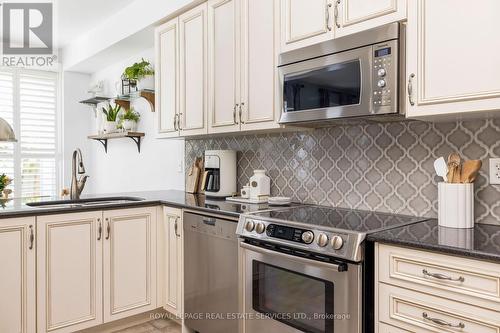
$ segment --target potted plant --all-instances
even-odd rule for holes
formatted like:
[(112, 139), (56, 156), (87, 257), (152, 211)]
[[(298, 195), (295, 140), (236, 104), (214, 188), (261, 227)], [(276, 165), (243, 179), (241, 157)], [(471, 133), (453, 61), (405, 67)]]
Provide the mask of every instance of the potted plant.
[(107, 110), (104, 106), (102, 109), (103, 113), (106, 117), (106, 121), (104, 123), (104, 130), (106, 133), (110, 133), (114, 132), (117, 128), (117, 122), (116, 124), (118, 114), (121, 110), (121, 106), (116, 104), (114, 107), (110, 105), (109, 105)]
[(140, 118), (140, 114), (133, 109), (135, 108), (130, 108), (120, 115), (120, 123), (123, 130), (128, 131), (135, 131), (137, 126), (137, 124)]
[(154, 70), (150, 62), (142, 58), (141, 62), (137, 62), (130, 66), (125, 69), (123, 75), (126, 78), (130, 81), (130, 84), (133, 88), (138, 82), (142, 83), (140, 89), (145, 89), (147, 88), (154, 89), (154, 80), (152, 76), (154, 75)]
[(12, 183), (12, 179), (10, 178), (5, 174), (1, 174), (0, 177), (0, 196), (2, 196), (4, 192), (5, 189), (6, 191), (6, 187)]

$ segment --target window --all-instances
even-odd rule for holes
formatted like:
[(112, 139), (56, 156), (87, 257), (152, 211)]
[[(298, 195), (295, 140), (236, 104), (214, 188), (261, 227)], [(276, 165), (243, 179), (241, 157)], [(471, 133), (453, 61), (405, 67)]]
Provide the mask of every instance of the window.
[(20, 69), (0, 69), (0, 116), (10, 123), (14, 130), (18, 143), (0, 142), (0, 174), (4, 173), (15, 180), (10, 187), (15, 197), (51, 196), (56, 195), (59, 187), (59, 175), (57, 91), (57, 74), (52, 72), (35, 71)]

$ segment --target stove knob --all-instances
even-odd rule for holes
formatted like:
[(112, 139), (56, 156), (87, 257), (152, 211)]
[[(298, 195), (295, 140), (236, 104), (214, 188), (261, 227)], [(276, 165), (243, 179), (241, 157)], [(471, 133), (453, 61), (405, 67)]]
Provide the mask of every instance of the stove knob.
[(378, 76), (380, 77), (384, 77), (386, 74), (386, 70), (384, 68), (380, 68), (377, 73)]
[(312, 243), (314, 239), (314, 235), (313, 232), (309, 231), (306, 231), (302, 233), (301, 237), (303, 242), (307, 244), (311, 244)]
[(384, 88), (386, 85), (386, 81), (382, 79), (377, 82), (377, 86), (380, 88)]
[(329, 239), (327, 235), (323, 233), (320, 233), (317, 238), (317, 242), (318, 246), (323, 247), (325, 247), (328, 243)]
[(337, 236), (333, 236), (331, 240), (331, 244), (334, 250), (338, 250), (342, 248), (344, 244), (344, 243), (343, 239), (340, 236), (336, 235)]
[(258, 234), (262, 234), (265, 230), (266, 228), (265, 224), (261, 222), (257, 222), (255, 226), (255, 230)]
[(254, 229), (255, 225), (253, 221), (252, 220), (248, 220), (245, 225), (245, 228), (248, 232), (252, 232)]

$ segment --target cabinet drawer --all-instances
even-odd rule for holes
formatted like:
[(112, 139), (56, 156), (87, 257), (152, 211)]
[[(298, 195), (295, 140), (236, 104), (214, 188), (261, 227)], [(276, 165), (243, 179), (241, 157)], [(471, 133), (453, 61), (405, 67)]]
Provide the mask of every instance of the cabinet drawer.
[(393, 326), (385, 324), (380, 322), (379, 324), (378, 322), (378, 333), (410, 333), (410, 331), (404, 330), (400, 328), (397, 328)]
[(413, 291), (380, 283), (378, 287), (379, 289), (378, 309), (379, 313), (379, 320), (384, 323), (396, 326), (416, 333), (425, 332), (451, 332), (472, 333), (500, 333), (500, 317), (497, 312), (454, 301), (420, 293)]
[(379, 272), (379, 281), (440, 296), (465, 302), (469, 302), (475, 305), (500, 311), (500, 265), (488, 262), (468, 259), (429, 252), (379, 244), (378, 248)]

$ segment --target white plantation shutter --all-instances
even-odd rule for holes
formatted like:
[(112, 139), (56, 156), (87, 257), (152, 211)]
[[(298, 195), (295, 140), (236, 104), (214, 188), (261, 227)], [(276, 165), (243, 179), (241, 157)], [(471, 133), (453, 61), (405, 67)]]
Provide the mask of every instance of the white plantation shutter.
[(18, 143), (1, 143), (0, 148), (0, 173), (5, 173), (14, 178), (13, 190), (16, 197), (25, 197), (55, 195), (57, 192), (59, 179), (57, 114), (57, 74), (49, 72), (18, 70), (0, 70), (0, 116), (7, 120), (13, 126)]

